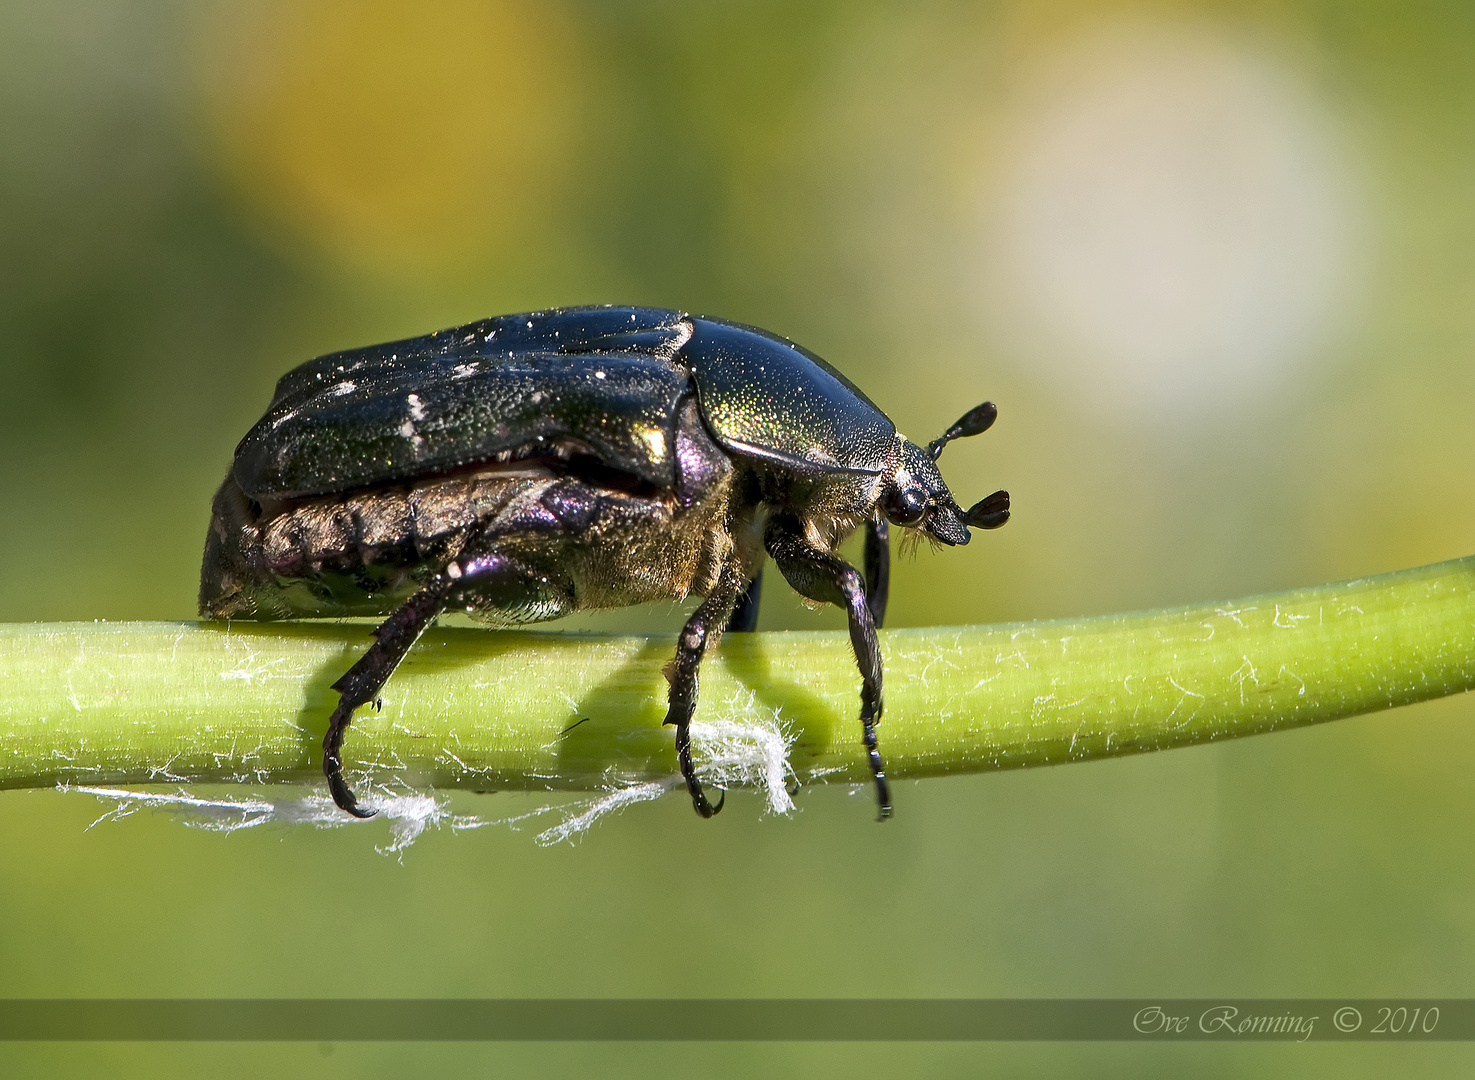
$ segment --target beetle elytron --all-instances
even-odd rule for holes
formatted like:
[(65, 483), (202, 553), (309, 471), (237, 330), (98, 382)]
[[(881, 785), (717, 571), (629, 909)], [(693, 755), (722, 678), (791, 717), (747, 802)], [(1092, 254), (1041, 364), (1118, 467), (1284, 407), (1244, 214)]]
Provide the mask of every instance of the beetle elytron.
[[(816, 355), (762, 330), (667, 310), (600, 306), (504, 316), (417, 338), (319, 357), (283, 375), (267, 413), (238, 445), (230, 471), (215, 498), (202, 569), (200, 612), (209, 619), (387, 615), (365, 655), (332, 687), (341, 694), (324, 739), (323, 769), (336, 805), (366, 818), (342, 774), (341, 745), (355, 709), (371, 701), (425, 628), (445, 609), (460, 609), (502, 627), (555, 618), (575, 611), (702, 595), (680, 636), (669, 678), (669, 712), (680, 768), (697, 812), (714, 815), (693, 767), (689, 735), (702, 657), (724, 630), (753, 630), (765, 551), (799, 594), (845, 610), (861, 678), (861, 724), (882, 818), (892, 806), (875, 729), (882, 712), (882, 666), (877, 640), (889, 589), (888, 523), (915, 529), (949, 546), (968, 543), (970, 526), (995, 529), (1009, 518), (1009, 495), (999, 490), (963, 512), (934, 464), (947, 441), (985, 431), (997, 415), (991, 402), (977, 406), (925, 449), (907, 440), (862, 392)], [(865, 577), (834, 552), (862, 524), (866, 527)]]

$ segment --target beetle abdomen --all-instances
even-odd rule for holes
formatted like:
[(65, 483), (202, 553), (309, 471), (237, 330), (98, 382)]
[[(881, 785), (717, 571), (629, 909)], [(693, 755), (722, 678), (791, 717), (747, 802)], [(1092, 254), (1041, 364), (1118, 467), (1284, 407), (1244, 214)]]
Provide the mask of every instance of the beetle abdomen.
[(534, 604), (525, 590), (509, 598), (468, 588), (457, 604), (484, 621), (507, 625), (552, 618), (574, 611), (684, 598), (710, 589), (733, 548), (727, 525), (732, 512), (730, 469), (714, 477), (689, 505), (672, 493), (632, 494), (535, 467), (516, 467), (289, 502), (275, 511), (263, 511), (228, 480), (218, 495), (202, 575), (200, 610), (209, 617), (264, 618), (386, 615), (473, 541), (478, 551), (496, 550), (512, 556), (541, 577)]
[(285, 502), (268, 510), (246, 498), (231, 476), (217, 494), (202, 576), (200, 602), (201, 612), (213, 617), (278, 617), (383, 614), (415, 586), (414, 569), (441, 564), (457, 552), (467, 532), (479, 522), (491, 520), (549, 473), (519, 468), (434, 478), (411, 485), (397, 485)]

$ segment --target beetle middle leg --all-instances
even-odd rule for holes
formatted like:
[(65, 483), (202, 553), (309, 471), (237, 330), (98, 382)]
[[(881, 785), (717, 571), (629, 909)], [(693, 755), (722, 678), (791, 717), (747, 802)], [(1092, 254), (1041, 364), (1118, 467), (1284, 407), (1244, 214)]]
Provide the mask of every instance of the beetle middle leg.
[(873, 615), (862, 573), (838, 557), (814, 546), (805, 538), (801, 522), (789, 514), (772, 517), (764, 534), (765, 546), (789, 584), (803, 595), (817, 601), (835, 604), (847, 612), (852, 646), (862, 678), (861, 711), (864, 744), (875, 785), (880, 819), (890, 817), (892, 808), (883, 759), (879, 753), (876, 728), (882, 712), (882, 663)]
[(756, 630), (761, 595), (762, 573), (761, 568), (739, 595), (726, 629), (727, 633), (752, 632)]
[(377, 698), (379, 691), (427, 627), (457, 595), (472, 587), (478, 592), (504, 591), (512, 595), (535, 592), (538, 586), (530, 573), (506, 555), (490, 553), (461, 557), (452, 562), (427, 585), (412, 596), (373, 631), (374, 644), (331, 688), (340, 692), (340, 701), (331, 716), (324, 740), (323, 771), (336, 806), (358, 818), (372, 817), (375, 811), (361, 809), (342, 774), (341, 747), (356, 708)]
[(738, 594), (741, 577), (730, 563), (723, 570), (716, 585), (688, 620), (681, 633), (676, 655), (667, 671), (670, 683), (668, 715), (663, 723), (677, 726), (675, 742), (680, 768), (695, 809), (703, 818), (709, 818), (720, 811), (725, 802), (725, 792), (715, 807), (705, 796), (691, 757), (689, 725), (696, 706), (700, 665), (707, 645), (716, 640), (717, 630), (731, 617)]

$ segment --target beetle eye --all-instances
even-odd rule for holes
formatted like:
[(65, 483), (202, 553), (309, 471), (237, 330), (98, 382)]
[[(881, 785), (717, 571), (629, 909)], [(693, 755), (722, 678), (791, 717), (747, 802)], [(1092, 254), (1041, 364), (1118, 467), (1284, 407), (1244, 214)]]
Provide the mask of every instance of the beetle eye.
[(920, 522), (924, 516), (927, 508), (927, 496), (916, 488), (893, 489), (886, 496), (884, 502), (884, 510), (889, 521), (900, 526), (914, 526)]

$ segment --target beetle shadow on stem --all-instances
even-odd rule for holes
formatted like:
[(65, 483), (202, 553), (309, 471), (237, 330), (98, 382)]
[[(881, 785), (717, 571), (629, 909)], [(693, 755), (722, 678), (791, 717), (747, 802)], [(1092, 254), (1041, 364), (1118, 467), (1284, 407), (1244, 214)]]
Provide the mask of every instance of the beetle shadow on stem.
[[(567, 719), (561, 731), (544, 747), (551, 757), (509, 783), (509, 778), (437, 777), (436, 783), (469, 787), (485, 792), (510, 789), (575, 789), (602, 784), (645, 781), (676, 772), (672, 734), (661, 726), (666, 713), (665, 683), (660, 671), (674, 648), (674, 639), (643, 639), (596, 684), (567, 698)], [(498, 660), (507, 655), (526, 656), (531, 646), (555, 668), (566, 662), (555, 656), (561, 646), (580, 645), (606, 635), (540, 634), (523, 631), (451, 627), (429, 631), (406, 655), (380, 692), (389, 703), (414, 690), (401, 681), (405, 676), (446, 674)], [(310, 775), (318, 774), (322, 739), (339, 697), (332, 685), (361, 658), (372, 641), (372, 626), (294, 627), (300, 637), (341, 642), (341, 649), (317, 666), (304, 687), (303, 704), (295, 719), (303, 755), (314, 764)], [(379, 723), (372, 704), (358, 709), (345, 739), (345, 771), (359, 787), (391, 774), (407, 777), (405, 763), (374, 736)], [(496, 723), (494, 710), (485, 722)]]
[(667, 683), (660, 672), (675, 650), (675, 639), (650, 638), (575, 703), (568, 727), (558, 737), (556, 752), (558, 780), (568, 784), (585, 778), (611, 783), (641, 781), (676, 772), (673, 729), (664, 728)]
[[(796, 777), (811, 778), (810, 766), (835, 743), (846, 739), (846, 720), (855, 721), (856, 764), (861, 766), (859, 730), (860, 682), (857, 673), (854, 703), (844, 715), (837, 713), (834, 702), (816, 693), (807, 685), (781, 673), (774, 662), (785, 642), (786, 634), (725, 636), (716, 654), (708, 657), (707, 662), (720, 661), (727, 674), (752, 695), (754, 704), (780, 718), (794, 741), (789, 751), (789, 764)], [(803, 648), (796, 641), (791, 648)]]
[[(330, 624), (284, 621), (283, 622), (203, 622), (200, 627), (221, 633), (231, 650), (244, 649), (244, 657), (232, 651), (232, 658), (238, 665), (234, 674), (249, 683), (279, 676), (275, 665), (296, 646), (309, 654), (323, 653), (322, 659), (310, 662), (301, 684), (301, 703), (295, 714), (276, 713), (262, 717), (264, 731), (285, 723), (293, 728), (298, 760), (304, 764), (273, 772), (272, 780), (310, 781), (321, 777), (322, 740), (339, 695), (331, 687), (371, 644), (371, 624)], [(263, 644), (259, 653), (251, 646), (252, 638), (259, 638)], [(239, 764), (243, 772), (250, 772), (245, 760)], [(257, 657), (268, 658), (257, 668)]]
[[(664, 635), (641, 639), (593, 685), (567, 700), (567, 723), (547, 746), (546, 765), (513, 783), (495, 782), (484, 790), (522, 788), (577, 789), (679, 777), (674, 748), (674, 728), (665, 727), (668, 685), (661, 672), (675, 655), (676, 638)], [(713, 699), (716, 667), (750, 695), (759, 717), (768, 714), (782, 719), (795, 739), (790, 755), (791, 768), (802, 778), (808, 777), (808, 766), (847, 734), (845, 723), (859, 713), (858, 678), (854, 708), (841, 715), (833, 702), (778, 669), (782, 637), (731, 637), (705, 658), (703, 688), (695, 719), (698, 724), (721, 716), (721, 703)], [(332, 686), (372, 642), (370, 625), (293, 626), (292, 635), (339, 647), (319, 665), (304, 686), (302, 706), (295, 718), (302, 757), (312, 763), (302, 777), (317, 777), (321, 758), (321, 738), (338, 697)], [(429, 634), (411, 650), (396, 675), (407, 669), (441, 669), (480, 662), (508, 650), (525, 651), (529, 643), (524, 632), (458, 629)], [(401, 763), (379, 758), (370, 725), (356, 723), (350, 731), (345, 763), (360, 785), (373, 775), (401, 770)], [(372, 706), (359, 710), (359, 722), (373, 717)], [(587, 635), (554, 634), (553, 639), (583, 638)], [(397, 693), (392, 675), (385, 696)], [(286, 627), (281, 623), (270, 632), (278, 637)], [(467, 777), (460, 784), (475, 786)]]
[[(660, 673), (675, 655), (675, 638), (650, 638), (596, 686), (583, 695), (559, 740), (557, 778), (565, 783), (592, 778), (609, 784), (678, 776), (674, 752), (674, 729), (662, 725), (667, 711), (667, 683)], [(789, 755), (794, 773), (808, 776), (808, 765), (843, 736), (845, 716), (837, 714), (834, 703), (775, 670), (773, 649), (777, 641), (746, 638), (723, 654), (720, 646), (703, 660), (704, 681), (693, 723), (710, 722), (722, 715), (722, 704), (713, 699), (713, 670), (718, 666), (749, 695), (760, 719), (764, 713), (783, 719), (795, 741)], [(859, 715), (859, 682), (853, 711)], [(857, 767), (861, 764), (857, 724)]]

